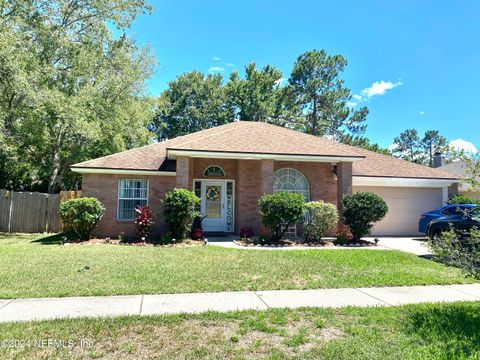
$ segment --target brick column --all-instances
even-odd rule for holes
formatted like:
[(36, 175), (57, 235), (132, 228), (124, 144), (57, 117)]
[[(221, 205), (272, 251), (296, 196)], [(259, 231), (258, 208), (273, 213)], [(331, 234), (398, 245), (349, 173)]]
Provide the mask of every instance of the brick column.
[(338, 230), (343, 230), (343, 220), (342, 216), (343, 208), (342, 201), (343, 195), (352, 193), (352, 162), (341, 162), (337, 164), (337, 205), (339, 213), (340, 219)]
[(191, 170), (190, 167), (191, 163), (190, 158), (182, 156), (180, 156), (176, 158), (176, 188), (180, 188), (191, 189), (190, 178), (190, 174)]
[(262, 160), (261, 161), (261, 175), (260, 173), (262, 184), (261, 193), (262, 197), (265, 194), (272, 194), (273, 192), (273, 182), (274, 164), (274, 160), (264, 159)]

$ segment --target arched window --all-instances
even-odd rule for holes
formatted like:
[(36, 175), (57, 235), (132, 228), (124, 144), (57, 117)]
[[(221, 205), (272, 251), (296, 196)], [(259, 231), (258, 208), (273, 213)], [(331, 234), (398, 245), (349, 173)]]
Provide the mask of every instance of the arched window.
[(203, 175), (205, 176), (214, 177), (224, 177), (225, 175), (224, 171), (221, 167), (214, 165), (207, 167), (204, 171)]
[(274, 177), (273, 188), (274, 192), (283, 192), (281, 191), (298, 193), (303, 195), (306, 202), (310, 201), (310, 187), (308, 182), (305, 176), (299, 171), (295, 169), (291, 168), (283, 168), (278, 170), (274, 173)]

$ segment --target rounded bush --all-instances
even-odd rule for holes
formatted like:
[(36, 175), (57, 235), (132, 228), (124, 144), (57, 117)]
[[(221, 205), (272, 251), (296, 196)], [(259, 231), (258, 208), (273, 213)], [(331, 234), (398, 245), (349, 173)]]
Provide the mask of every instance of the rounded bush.
[(65, 225), (76, 233), (81, 240), (89, 240), (92, 232), (105, 213), (105, 208), (98, 199), (91, 197), (84, 197), (86, 198), (71, 199), (60, 204), (59, 212)]
[(180, 240), (185, 239), (188, 235), (191, 229), (194, 220), (197, 216), (201, 216), (199, 212), (195, 210), (195, 206), (200, 203), (201, 199), (198, 197), (191, 191), (184, 189), (175, 189), (166, 193), (163, 202), (164, 213), (167, 225), (173, 238)]
[(323, 237), (327, 235), (329, 231), (333, 230), (337, 226), (338, 220), (338, 212), (335, 205), (321, 201), (314, 201), (305, 204), (306, 216), (306, 220), (304, 224), (303, 234), (306, 240), (310, 242), (321, 242)]
[(359, 192), (352, 194), (348, 194), (343, 197), (343, 215), (345, 224), (349, 226), (354, 241), (359, 241), (364, 236), (369, 235), (375, 222), (377, 222), (384, 218), (388, 211), (388, 207), (384, 200), (379, 196), (373, 193), (367, 192)]
[(280, 192), (273, 194), (266, 194), (259, 199), (260, 212), (263, 217), (262, 222), (271, 232), (272, 240), (280, 240), (289, 226), (292, 225), (301, 218), (304, 212), (304, 197), (300, 194), (288, 192)]

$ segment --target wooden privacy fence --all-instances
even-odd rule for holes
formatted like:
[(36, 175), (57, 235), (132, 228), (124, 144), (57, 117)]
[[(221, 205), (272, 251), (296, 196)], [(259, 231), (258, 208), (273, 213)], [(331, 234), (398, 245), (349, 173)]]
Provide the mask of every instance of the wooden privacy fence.
[(74, 198), (81, 197), (81, 191), (63, 191), (59, 194), (49, 194), (34, 192), (17, 192), (4, 190), (0, 190), (0, 232), (22, 232), (31, 233), (54, 232), (59, 232), (63, 230), (63, 225), (59, 213), (59, 206), (61, 202)]

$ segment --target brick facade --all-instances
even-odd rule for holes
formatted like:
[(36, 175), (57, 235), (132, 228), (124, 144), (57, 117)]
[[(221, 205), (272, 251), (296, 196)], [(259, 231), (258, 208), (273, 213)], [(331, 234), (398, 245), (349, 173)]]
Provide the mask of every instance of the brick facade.
[[(235, 230), (236, 234), (243, 227), (251, 227), (257, 235), (261, 229), (261, 218), (259, 212), (258, 200), (265, 193), (273, 193), (273, 172), (282, 168), (293, 168), (302, 172), (309, 182), (311, 200), (322, 200), (335, 204), (337, 203), (337, 181), (334, 176), (331, 163), (291, 162), (267, 160), (241, 160), (194, 158), (178, 157), (177, 162), (177, 176), (142, 176), (87, 174), (83, 174), (83, 195), (97, 197), (108, 210), (95, 232), (96, 236), (105, 236), (116, 237), (123, 232), (130, 236), (135, 235), (135, 228), (132, 221), (117, 221), (118, 183), (119, 179), (132, 179), (136, 178), (149, 180), (149, 205), (156, 216), (154, 233), (158, 234), (166, 232), (162, 214), (161, 200), (166, 192), (176, 187), (180, 187), (193, 190), (193, 179), (206, 179), (203, 173), (206, 168), (215, 164), (224, 170), (226, 179), (235, 181)], [(350, 173), (350, 190), (351, 188), (351, 164), (344, 172), (347, 178)], [(342, 192), (348, 185), (348, 179), (342, 182)]]
[(89, 174), (82, 175), (82, 197), (94, 197), (99, 199), (106, 209), (106, 213), (98, 226), (95, 230), (94, 235), (104, 237), (108, 236), (114, 238), (118, 237), (122, 232), (129, 236), (135, 236), (136, 232), (135, 227), (132, 221), (117, 220), (118, 194), (118, 185), (119, 179), (147, 179), (149, 182), (148, 199), (148, 203), (155, 216), (155, 222), (153, 234), (157, 235), (165, 232), (165, 224), (163, 220), (163, 211), (160, 200), (164, 197), (164, 194), (175, 187), (176, 176), (143, 176), (121, 175)]

